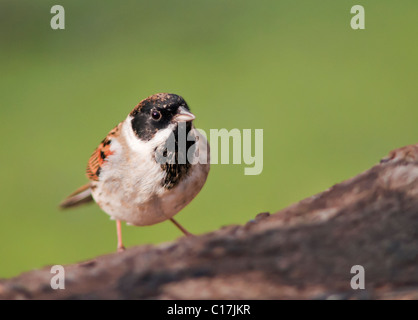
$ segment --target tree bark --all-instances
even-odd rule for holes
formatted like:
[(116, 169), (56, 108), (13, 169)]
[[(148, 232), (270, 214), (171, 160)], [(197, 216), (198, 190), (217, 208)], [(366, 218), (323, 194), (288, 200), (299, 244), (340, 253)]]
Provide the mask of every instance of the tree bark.
[[(274, 214), (261, 213), (252, 221), (244, 225), (232, 225), (204, 235), (184, 238), (168, 243), (133, 247), (122, 253), (110, 254), (77, 264), (65, 266), (65, 290), (53, 290), (50, 285), (51, 276), (50, 267), (28, 272), (12, 279), (0, 280), (0, 299), (7, 299), (418, 299), (418, 144), (394, 150), (377, 165), (353, 178), (336, 185), (321, 193), (306, 199)], [(365, 289), (353, 290), (350, 284), (353, 275), (350, 269), (356, 265), (362, 266), (365, 271)]]

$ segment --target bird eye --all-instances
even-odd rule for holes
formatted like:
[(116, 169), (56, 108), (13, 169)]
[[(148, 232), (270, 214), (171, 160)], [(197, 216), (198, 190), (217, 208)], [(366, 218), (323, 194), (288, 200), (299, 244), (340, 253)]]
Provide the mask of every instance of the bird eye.
[(156, 110), (152, 110), (151, 113), (151, 117), (155, 120), (157, 121), (161, 119), (162, 115), (160, 114), (162, 113)]

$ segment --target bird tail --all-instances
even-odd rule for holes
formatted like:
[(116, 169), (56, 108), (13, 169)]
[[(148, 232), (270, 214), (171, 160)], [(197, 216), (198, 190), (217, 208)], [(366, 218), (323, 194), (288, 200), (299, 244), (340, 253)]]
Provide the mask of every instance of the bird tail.
[(60, 203), (60, 207), (64, 209), (65, 209), (77, 206), (86, 203), (93, 201), (92, 195), (91, 192), (91, 184), (89, 183), (79, 188), (67, 197), (64, 201)]

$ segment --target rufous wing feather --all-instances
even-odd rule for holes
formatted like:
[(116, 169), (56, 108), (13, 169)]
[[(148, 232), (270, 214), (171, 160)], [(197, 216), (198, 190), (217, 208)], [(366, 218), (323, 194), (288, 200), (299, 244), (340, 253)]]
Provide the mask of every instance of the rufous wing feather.
[(90, 158), (87, 166), (86, 173), (88, 178), (93, 181), (98, 181), (102, 167), (104, 164), (108, 156), (112, 155), (114, 153), (110, 149), (112, 139), (119, 131), (119, 126), (120, 125), (116, 126), (100, 144), (93, 153)]
[(111, 130), (107, 136), (99, 145), (93, 153), (89, 159), (86, 171), (87, 176), (91, 182), (81, 187), (74, 192), (63, 201), (60, 205), (61, 208), (68, 208), (77, 206), (81, 204), (87, 203), (93, 201), (91, 192), (92, 186), (92, 182), (99, 180), (100, 173), (103, 166), (107, 160), (107, 157), (113, 154), (113, 153), (110, 149), (112, 138), (118, 135), (120, 126), (120, 124)]

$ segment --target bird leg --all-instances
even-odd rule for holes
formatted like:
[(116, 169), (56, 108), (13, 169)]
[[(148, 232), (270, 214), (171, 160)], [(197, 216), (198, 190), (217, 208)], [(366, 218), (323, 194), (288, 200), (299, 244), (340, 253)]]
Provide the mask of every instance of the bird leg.
[(126, 249), (125, 248), (122, 242), (122, 237), (121, 222), (120, 220), (116, 220), (117, 236), (117, 242), (118, 240), (117, 248), (117, 252), (122, 252)]
[(175, 220), (172, 218), (170, 218), (171, 222), (179, 229), (187, 236), (192, 236), (194, 235), (189, 232), (183, 227)]

